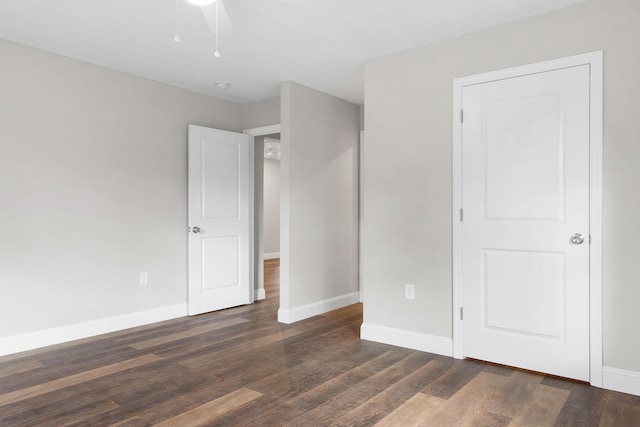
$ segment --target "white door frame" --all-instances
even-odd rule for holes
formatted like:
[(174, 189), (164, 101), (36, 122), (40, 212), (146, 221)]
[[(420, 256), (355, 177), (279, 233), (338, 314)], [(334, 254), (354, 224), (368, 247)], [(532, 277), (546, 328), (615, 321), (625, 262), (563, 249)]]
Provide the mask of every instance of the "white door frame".
[[(261, 300), (265, 298), (264, 279), (264, 254), (259, 251), (256, 259), (256, 250), (259, 246), (258, 238), (262, 237), (258, 235), (262, 230), (256, 230), (254, 225), (255, 223), (256, 207), (254, 202), (255, 196), (255, 156), (261, 155), (264, 160), (264, 153), (255, 153), (255, 137), (270, 135), (281, 132), (281, 124), (275, 124), (266, 126), (246, 129), (241, 133), (254, 137), (254, 141), (251, 145), (251, 160), (249, 177), (250, 183), (250, 216), (251, 226), (250, 239), (252, 243), (251, 254), (251, 274), (255, 300)], [(257, 269), (257, 284), (253, 280), (256, 276)]]
[(359, 194), (358, 213), (359, 217), (358, 226), (358, 276), (359, 294), (360, 302), (364, 303), (364, 292), (363, 277), (362, 273), (363, 269), (363, 258), (362, 254), (363, 248), (363, 235), (364, 213), (364, 172), (363, 168), (364, 164), (364, 142), (365, 134), (364, 130), (360, 130), (359, 135), (359, 147), (358, 170), (358, 190)]
[(487, 82), (589, 64), (591, 73), (590, 84), (590, 233), (591, 243), (589, 247), (590, 255), (590, 378), (591, 386), (603, 387), (602, 288), (602, 186), (603, 136), (603, 50), (589, 53), (512, 68), (455, 79), (453, 83), (453, 204), (453, 255), (453, 357), (463, 359), (463, 322), (460, 318), (462, 303), (462, 230), (460, 219), (460, 210), (462, 206), (462, 92), (464, 87)]

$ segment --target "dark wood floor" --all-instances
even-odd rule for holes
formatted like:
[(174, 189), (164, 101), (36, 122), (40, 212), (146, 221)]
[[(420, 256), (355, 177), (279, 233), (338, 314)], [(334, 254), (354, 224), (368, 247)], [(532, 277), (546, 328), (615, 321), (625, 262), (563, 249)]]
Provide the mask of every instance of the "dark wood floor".
[(26, 353), (0, 358), (0, 426), (101, 426), (105, 425), (136, 426), (162, 425), (173, 426), (217, 425), (224, 426), (366, 426), (375, 424), (389, 426), (640, 426), (640, 397), (598, 389), (582, 384), (469, 360), (465, 361), (359, 340), (359, 327), (362, 321), (362, 307), (358, 304), (288, 326), (276, 322), (278, 299), (278, 260), (265, 262), (267, 299), (256, 304), (204, 315), (173, 320)]

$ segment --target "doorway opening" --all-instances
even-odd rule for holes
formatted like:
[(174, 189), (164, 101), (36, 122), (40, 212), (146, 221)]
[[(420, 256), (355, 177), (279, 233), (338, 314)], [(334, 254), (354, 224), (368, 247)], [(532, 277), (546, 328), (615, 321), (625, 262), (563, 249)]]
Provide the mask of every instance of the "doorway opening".
[(265, 280), (279, 282), (280, 250), (280, 132), (280, 124), (256, 128), (248, 129), (243, 132), (254, 137), (253, 152), (253, 173), (252, 177), (253, 191), (253, 277), (255, 297), (256, 301), (266, 299)]

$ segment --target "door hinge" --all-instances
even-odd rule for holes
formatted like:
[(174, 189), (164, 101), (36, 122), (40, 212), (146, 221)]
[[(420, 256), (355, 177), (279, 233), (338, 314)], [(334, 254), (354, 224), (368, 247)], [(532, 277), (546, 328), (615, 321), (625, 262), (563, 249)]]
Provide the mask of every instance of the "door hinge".
[(591, 244), (592, 238), (591, 240), (591, 235), (589, 235), (589, 244)]
[(460, 320), (463, 320), (463, 307), (460, 307)]
[(463, 209), (460, 209), (459, 214), (460, 222), (463, 222)]
[(464, 112), (461, 108), (460, 113), (460, 122), (463, 123), (464, 121)]

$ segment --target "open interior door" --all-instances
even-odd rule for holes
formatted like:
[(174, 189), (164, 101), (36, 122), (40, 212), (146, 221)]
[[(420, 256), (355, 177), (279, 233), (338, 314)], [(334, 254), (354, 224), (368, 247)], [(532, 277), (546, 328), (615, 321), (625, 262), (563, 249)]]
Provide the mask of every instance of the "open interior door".
[(253, 293), (251, 270), (251, 240), (250, 169), (252, 137), (242, 134), (197, 126), (189, 125), (188, 131), (189, 255), (188, 310), (191, 315), (252, 303)]

